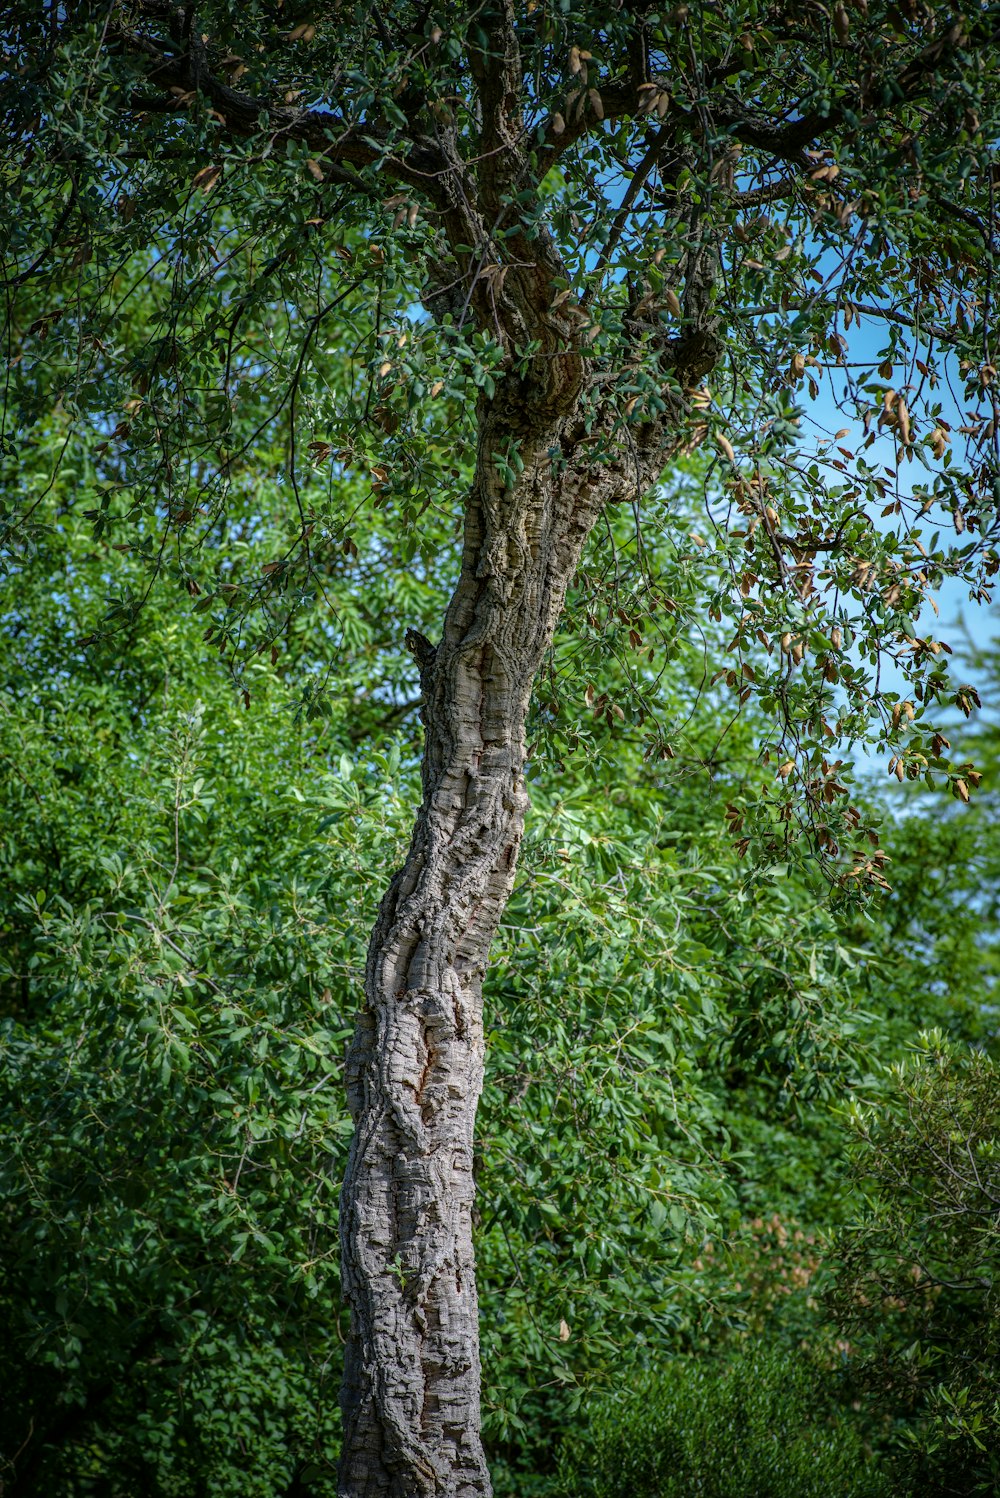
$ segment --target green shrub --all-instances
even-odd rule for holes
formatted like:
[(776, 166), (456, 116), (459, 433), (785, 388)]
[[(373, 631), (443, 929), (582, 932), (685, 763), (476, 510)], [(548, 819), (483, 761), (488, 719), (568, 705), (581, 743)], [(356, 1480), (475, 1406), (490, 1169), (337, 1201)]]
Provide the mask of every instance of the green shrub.
[(925, 1498), (988, 1498), (1000, 1492), (1000, 1299), (1000, 1065), (985, 1052), (952, 1046), (937, 1032), (926, 1036), (907, 1064), (894, 1068), (889, 1086), (855, 1115), (854, 1176), (863, 1193), (863, 1210), (839, 1238), (839, 1270), (829, 1304), (845, 1337), (852, 1343), (859, 1384), (895, 1432), (891, 1459), (904, 1484)]
[(566, 1440), (561, 1470), (561, 1492), (568, 1498), (882, 1498), (889, 1490), (854, 1428), (831, 1405), (831, 1390), (805, 1359), (753, 1350), (727, 1362), (687, 1357), (674, 1359), (633, 1387), (625, 1397), (605, 1397), (596, 1404), (583, 1440)]

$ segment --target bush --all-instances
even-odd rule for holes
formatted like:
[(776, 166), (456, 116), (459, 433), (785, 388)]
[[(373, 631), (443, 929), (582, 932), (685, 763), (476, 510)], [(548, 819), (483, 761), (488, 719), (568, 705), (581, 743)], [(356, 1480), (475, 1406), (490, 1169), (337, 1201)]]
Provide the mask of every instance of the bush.
[(924, 1498), (968, 1497), (1000, 1493), (1000, 1304), (997, 1293), (1000, 1264), (1000, 1068), (983, 1052), (953, 1047), (933, 1033), (907, 1064), (894, 1069), (892, 1084), (873, 1106), (856, 1110), (853, 1172), (865, 1194), (865, 1211), (841, 1236), (839, 1272), (830, 1304), (844, 1335), (851, 1339), (861, 1382), (879, 1411), (894, 1422), (897, 1439), (893, 1459), (901, 1480)]
[(889, 1490), (854, 1428), (831, 1405), (831, 1391), (805, 1359), (757, 1351), (745, 1352), (727, 1363), (687, 1357), (671, 1360), (653, 1375), (648, 1375), (624, 1398), (605, 1397), (596, 1406), (582, 1442), (566, 1443), (560, 1475), (564, 1498), (764, 1498), (879, 1498)]

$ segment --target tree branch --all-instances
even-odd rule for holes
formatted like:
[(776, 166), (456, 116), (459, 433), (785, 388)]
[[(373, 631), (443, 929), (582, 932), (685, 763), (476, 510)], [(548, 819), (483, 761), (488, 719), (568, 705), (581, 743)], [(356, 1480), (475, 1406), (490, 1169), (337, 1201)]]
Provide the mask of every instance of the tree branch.
[[(148, 112), (183, 110), (196, 93), (205, 98), (228, 133), (244, 137), (267, 131), (273, 138), (283, 137), (305, 142), (323, 162), (331, 178), (367, 196), (378, 196), (378, 189), (357, 175), (357, 170), (376, 165), (394, 179), (425, 192), (436, 201), (440, 198), (439, 179), (448, 166), (425, 135), (412, 138), (405, 158), (390, 151), (387, 134), (375, 122), (365, 121), (365, 140), (355, 133), (355, 128), (332, 110), (303, 109), (256, 98), (229, 85), (209, 69), (203, 44), (192, 37), (189, 49), (171, 56), (138, 31), (121, 29), (108, 35), (121, 47), (150, 59), (145, 81), (159, 92), (154, 96), (132, 95), (131, 108)], [(384, 151), (369, 143), (385, 141)]]
[(505, 206), (504, 199), (521, 174), (524, 163), (522, 144), (524, 124), (521, 106), (522, 74), (520, 50), (516, 35), (512, 0), (497, 0), (497, 10), (483, 14), (480, 22), (488, 40), (488, 50), (469, 49), (469, 67), (475, 81), (482, 117), (479, 145), (481, 202), (484, 211), (491, 217), (501, 214)]

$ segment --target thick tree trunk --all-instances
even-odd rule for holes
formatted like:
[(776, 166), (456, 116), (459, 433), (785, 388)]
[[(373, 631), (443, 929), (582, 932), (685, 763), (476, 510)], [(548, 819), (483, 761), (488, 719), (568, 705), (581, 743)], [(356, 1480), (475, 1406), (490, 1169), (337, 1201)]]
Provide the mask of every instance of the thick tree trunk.
[(581, 548), (603, 503), (637, 484), (636, 464), (580, 470), (579, 436), (563, 418), (539, 430), (525, 411), (519, 449), (524, 468), (515, 485), (504, 487), (493, 459), (518, 424), (508, 405), (502, 425), (488, 412), (484, 414), (476, 479), (467, 509), (462, 573), (436, 651), (417, 636), (410, 643), (421, 664), (426, 738), (421, 807), (406, 861), (384, 898), (368, 954), (365, 1001), (348, 1066), (349, 1102), (356, 1128), (341, 1204), (344, 1285), (352, 1316), (343, 1393), (345, 1440), (340, 1479), (342, 1498), (480, 1497), (491, 1491), (480, 1439), (479, 1332), (472, 1238), (474, 1126), (484, 1067), (482, 983), (491, 941), (512, 887), (527, 802), (523, 781), (525, 719), (535, 674), (552, 637)]

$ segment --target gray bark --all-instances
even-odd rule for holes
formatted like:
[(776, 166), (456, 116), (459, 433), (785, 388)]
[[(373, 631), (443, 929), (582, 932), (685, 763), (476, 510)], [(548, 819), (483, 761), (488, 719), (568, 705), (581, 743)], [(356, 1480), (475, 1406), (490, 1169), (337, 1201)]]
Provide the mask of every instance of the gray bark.
[[(351, 1315), (343, 1393), (344, 1435), (340, 1498), (483, 1498), (491, 1492), (480, 1437), (479, 1328), (472, 1239), (474, 1125), (484, 1066), (482, 987), (489, 947), (513, 883), (527, 805), (523, 779), (526, 716), (535, 675), (550, 643), (585, 540), (605, 503), (641, 497), (666, 463), (665, 430), (681, 413), (683, 391), (711, 366), (719, 350), (707, 318), (711, 281), (687, 267), (686, 335), (659, 350), (668, 415), (613, 431), (609, 409), (591, 430), (581, 415), (588, 371), (578, 308), (555, 296), (566, 272), (553, 239), (543, 228), (505, 238), (505, 261), (494, 259), (493, 229), (504, 222), (525, 171), (520, 60), (511, 0), (483, 14), (490, 46), (469, 56), (483, 117), (474, 182), (453, 130), (436, 134), (446, 164), (434, 179), (443, 234), (476, 322), (502, 339), (508, 362), (493, 399), (480, 405), (476, 474), (466, 507), (462, 568), (436, 650), (415, 638), (424, 698), (423, 797), (408, 855), (382, 903), (368, 953), (364, 1004), (348, 1064), (348, 1095), (355, 1131), (341, 1202), (343, 1284)], [(513, 446), (523, 467), (514, 484), (502, 482), (496, 464)], [(632, 331), (637, 358), (648, 359), (641, 326)]]
[[(345, 1439), (340, 1478), (342, 1498), (480, 1498), (491, 1491), (479, 1434), (480, 1392), (479, 1328), (472, 1237), (474, 1127), (484, 1068), (482, 985), (490, 944), (512, 887), (527, 803), (523, 780), (526, 715), (534, 678), (552, 636), (585, 539), (604, 503), (633, 494), (650, 480), (646, 465), (634, 451), (618, 464), (581, 467), (580, 419), (528, 409), (511, 378), (482, 416), (476, 479), (467, 505), (462, 570), (436, 651), (417, 636), (410, 643), (421, 664), (425, 734), (422, 802), (407, 858), (384, 898), (370, 945), (363, 1009), (348, 1062), (348, 1096), (356, 1130), (342, 1196), (341, 1223), (344, 1282), (351, 1318), (343, 1396)], [(525, 468), (515, 487), (503, 487), (493, 458), (514, 433)]]

